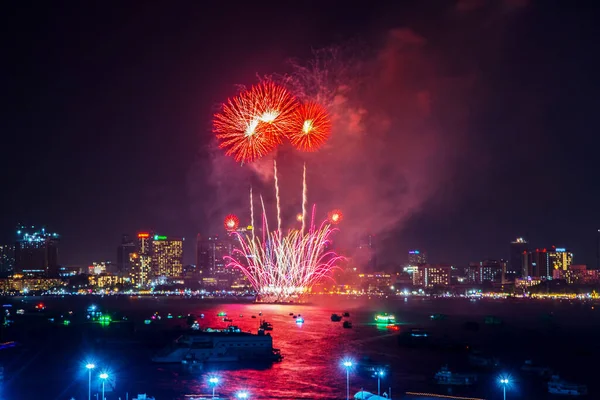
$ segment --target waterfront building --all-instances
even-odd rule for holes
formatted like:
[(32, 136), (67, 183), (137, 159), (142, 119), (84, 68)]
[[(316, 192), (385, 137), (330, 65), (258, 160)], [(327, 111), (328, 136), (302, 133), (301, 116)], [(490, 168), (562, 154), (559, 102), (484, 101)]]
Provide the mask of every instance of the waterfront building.
[(98, 275), (107, 273), (109, 271), (109, 267), (111, 263), (110, 261), (104, 261), (102, 262), (93, 262), (88, 268), (88, 274), (93, 275)]
[(15, 245), (15, 265), (14, 269), (15, 273), (40, 276), (53, 277), (59, 277), (58, 253), (59, 234), (47, 232), (44, 228), (37, 229), (33, 226), (19, 226), (17, 229), (17, 239)]
[(7, 245), (0, 245), (0, 276), (6, 276), (14, 272), (15, 260), (15, 244), (9, 244)]
[(204, 238), (198, 235), (196, 244), (197, 266), (198, 272), (203, 285), (209, 287), (221, 289), (225, 289), (230, 287), (235, 274), (231, 268), (227, 268), (227, 262), (224, 257), (231, 256), (233, 248), (231, 240), (228, 236), (222, 237), (218, 235), (211, 236)]
[(89, 275), (88, 280), (89, 285), (98, 288), (113, 288), (126, 282), (127, 278), (119, 275), (109, 274), (103, 274), (99, 275)]
[(5, 292), (15, 292), (25, 293), (39, 291), (44, 291), (57, 288), (61, 288), (66, 286), (66, 282), (58, 278), (54, 278), (34, 277), (36, 278), (27, 277), (21, 274), (16, 274), (9, 278), (0, 279), (0, 291)]
[(413, 267), (422, 264), (426, 264), (427, 262), (427, 257), (425, 252), (420, 250), (410, 250), (408, 253), (408, 265)]
[(507, 263), (505, 260), (485, 260), (478, 263), (471, 263), (467, 270), (467, 282), (475, 284), (482, 284), (487, 282), (492, 283), (505, 283), (505, 278)]
[(523, 254), (528, 252), (528, 243), (523, 237), (519, 237), (510, 243), (510, 252), (507, 267), (507, 273), (519, 277), (523, 277), (530, 276), (532, 272), (528, 271), (527, 264), (523, 264)]
[(137, 249), (136, 245), (129, 235), (125, 234), (122, 237), (121, 243), (117, 249), (117, 272), (126, 275), (130, 274), (132, 269), (131, 260), (130, 262), (131, 256), (130, 258), (131, 253), (136, 253)]
[(569, 284), (582, 284), (586, 283), (588, 274), (587, 273), (587, 265), (569, 265), (566, 270), (560, 269), (555, 269), (552, 271), (553, 275), (553, 279), (560, 279), (565, 280)]
[(446, 286), (450, 285), (451, 279), (451, 267), (446, 265), (423, 264), (425, 265), (419, 265), (413, 276), (413, 285), (416, 286), (427, 287)]
[(158, 235), (153, 235), (151, 243), (151, 273), (153, 278), (161, 277), (172, 278), (181, 278), (183, 265), (183, 238), (177, 238)]
[(367, 292), (382, 291), (387, 291), (392, 285), (392, 275), (388, 273), (384, 272), (376, 272), (372, 273), (362, 273), (358, 274), (359, 280), (360, 289)]

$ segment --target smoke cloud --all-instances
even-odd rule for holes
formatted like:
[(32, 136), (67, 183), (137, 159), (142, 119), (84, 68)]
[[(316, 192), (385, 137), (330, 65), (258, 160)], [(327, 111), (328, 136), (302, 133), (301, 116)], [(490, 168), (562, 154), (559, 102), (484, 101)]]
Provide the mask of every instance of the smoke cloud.
[[(349, 248), (358, 237), (367, 234), (380, 235), (379, 240), (391, 232), (401, 230), (410, 219), (435, 200), (442, 187), (446, 188), (457, 172), (457, 166), (472, 152), (467, 133), (472, 105), (471, 96), (478, 90), (479, 72), (476, 63), (467, 58), (448, 62), (449, 53), (412, 29), (402, 28), (388, 31), (378, 45), (334, 47), (315, 51), (313, 60), (293, 62), (293, 74), (273, 78), (288, 86), (299, 98), (315, 100), (327, 106), (331, 114), (333, 129), (331, 138), (321, 150), (315, 153), (301, 153), (286, 145), (281, 146), (274, 154), (249, 165), (239, 166), (217, 150), (211, 152), (209, 191), (212, 207), (203, 212), (212, 229), (219, 228), (226, 213), (236, 212), (243, 222), (249, 221), (248, 190), (253, 185), (255, 193), (264, 195), (269, 219), (274, 222), (273, 159), (278, 161), (284, 226), (295, 227), (295, 215), (300, 212), (302, 166), (306, 163), (309, 204), (317, 204), (317, 222), (321, 223), (330, 209), (339, 208), (344, 214), (344, 220), (340, 225), (340, 232)], [(451, 17), (477, 12), (486, 5), (486, 1), (459, 1)], [(506, 1), (506, 6), (522, 5), (525, 1)], [(462, 41), (469, 34), (464, 32), (455, 38)]]

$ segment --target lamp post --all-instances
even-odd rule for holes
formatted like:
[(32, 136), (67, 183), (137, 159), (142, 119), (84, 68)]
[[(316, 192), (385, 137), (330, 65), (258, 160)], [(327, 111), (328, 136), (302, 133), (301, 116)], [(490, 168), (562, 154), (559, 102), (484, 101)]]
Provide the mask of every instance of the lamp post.
[(380, 382), (381, 378), (385, 375), (385, 371), (382, 369), (381, 369), (376, 372), (377, 376), (378, 384), (378, 396), (382, 395), (381, 394), (380, 389)]
[(105, 400), (105, 386), (106, 378), (107, 380), (109, 376), (106, 372), (99, 374), (100, 379), (102, 379), (102, 400)]
[(503, 387), (503, 399), (506, 400), (506, 387), (509, 383), (509, 379), (505, 378), (501, 378), (500, 381)]
[(347, 380), (346, 400), (348, 400), (350, 399), (349, 392), (349, 372), (353, 365), (353, 362), (350, 360), (345, 360), (344, 362), (343, 360), (343, 365), (346, 369), (346, 378), (347, 376), (346, 382)]
[(91, 400), (91, 370), (95, 368), (95, 364), (91, 363), (89, 363), (85, 366), (87, 370), (88, 368), (88, 400)]
[(209, 382), (212, 386), (212, 399), (214, 400), (215, 396), (215, 389), (218, 383), (219, 383), (219, 379), (216, 377), (211, 377), (210, 379), (209, 377)]
[(249, 396), (248, 392), (244, 391), (243, 391), (236, 393), (236, 397), (239, 399), (244, 399), (244, 400), (249, 398)]

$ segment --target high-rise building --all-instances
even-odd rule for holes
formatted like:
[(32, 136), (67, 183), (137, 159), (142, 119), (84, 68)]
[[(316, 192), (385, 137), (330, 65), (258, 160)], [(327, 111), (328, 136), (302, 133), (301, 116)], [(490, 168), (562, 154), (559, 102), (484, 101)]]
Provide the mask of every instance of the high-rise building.
[(487, 282), (494, 283), (505, 283), (505, 278), (507, 262), (504, 260), (485, 260), (478, 263), (471, 263), (468, 268), (467, 279), (469, 283), (482, 284)]
[(510, 243), (510, 251), (508, 263), (507, 268), (507, 272), (512, 275), (519, 276), (531, 276), (531, 274), (527, 275), (522, 275), (524, 270), (523, 259), (523, 253), (528, 251), (528, 243), (523, 237), (519, 237)]
[(47, 277), (58, 277), (59, 273), (58, 258), (58, 252), (59, 234), (46, 232), (45, 228), (37, 229), (33, 226), (30, 227), (20, 226), (17, 229), (17, 240), (15, 244), (15, 272), (28, 275), (43, 275)]
[(230, 238), (226, 236), (221, 238), (219, 235), (210, 236), (204, 239), (198, 234), (197, 241), (197, 268), (200, 274), (203, 284), (207, 286), (213, 286), (219, 288), (228, 288), (231, 284), (236, 272), (231, 269), (226, 267), (227, 263), (225, 256), (231, 256), (232, 252), (232, 244)]
[(132, 265), (132, 272), (131, 274), (134, 281), (137, 286), (144, 286), (148, 284), (151, 277), (151, 244), (152, 240), (149, 232), (140, 232), (138, 235), (138, 253), (130, 253), (130, 261)]
[(551, 250), (547, 252), (548, 258), (548, 263), (549, 267), (548, 276), (553, 277), (553, 270), (559, 270), (565, 273), (569, 268), (569, 267), (573, 262), (573, 253), (564, 248), (559, 248), (552, 246)]
[(376, 256), (375, 239), (374, 235), (369, 234), (360, 238), (352, 258), (353, 264), (362, 272), (376, 272), (377, 264)]
[(427, 260), (426, 253), (422, 251), (418, 250), (410, 250), (408, 253), (408, 265), (412, 266), (416, 266), (420, 264), (426, 264)]
[(448, 286), (451, 281), (451, 266), (441, 265), (420, 264), (413, 274), (413, 285), (425, 287)]
[(549, 264), (548, 252), (546, 248), (542, 249), (538, 249), (530, 252), (531, 262), (530, 261), (531, 267), (531, 277), (542, 278), (546, 279), (549, 276), (551, 276), (551, 270)]
[(124, 234), (122, 237), (122, 241), (117, 250), (117, 272), (123, 274), (127, 275), (131, 272), (132, 266), (131, 267), (130, 257), (131, 253), (136, 252), (136, 246), (133, 240), (130, 239), (129, 235)]
[(10, 274), (14, 272), (15, 260), (15, 244), (10, 244), (8, 245), (0, 245), (0, 276), (5, 276)]
[(170, 237), (159, 235), (155, 235), (152, 237), (151, 254), (151, 273), (153, 277), (157, 277), (178, 278), (182, 276), (183, 256), (183, 239)]

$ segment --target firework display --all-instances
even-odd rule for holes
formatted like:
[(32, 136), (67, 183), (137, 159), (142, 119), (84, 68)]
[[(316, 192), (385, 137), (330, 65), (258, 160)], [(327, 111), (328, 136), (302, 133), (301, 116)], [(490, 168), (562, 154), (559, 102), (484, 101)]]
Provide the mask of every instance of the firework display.
[(294, 147), (299, 150), (309, 152), (313, 152), (319, 149), (327, 140), (331, 133), (331, 124), (327, 110), (319, 104), (310, 102), (297, 107), (294, 115), (295, 121), (292, 127), (293, 129), (288, 132), (288, 137)]
[(233, 157), (236, 162), (247, 163), (252, 162), (267, 155), (283, 142), (283, 138), (288, 138), (294, 147), (300, 151), (313, 152), (319, 149), (329, 138), (331, 131), (331, 124), (328, 112), (324, 106), (314, 102), (299, 104), (296, 98), (284, 87), (271, 82), (261, 82), (247, 90), (243, 91), (235, 97), (229, 99), (222, 106), (222, 111), (214, 116), (213, 129), (219, 142), (219, 148), (225, 150), (225, 154)]
[(343, 215), (341, 211), (337, 209), (333, 210), (328, 213), (328, 218), (329, 222), (333, 224), (337, 224), (341, 222), (343, 219)]
[(222, 112), (215, 115), (213, 123), (213, 129), (219, 142), (219, 148), (224, 149), (227, 156), (231, 156), (238, 162), (251, 162), (266, 155), (275, 149), (282, 141), (284, 134), (290, 130), (290, 126), (294, 120), (294, 112), (297, 104), (295, 98), (285, 88), (266, 81), (255, 86), (230, 99), (222, 107)]
[(233, 214), (230, 214), (225, 217), (224, 222), (225, 229), (228, 231), (235, 231), (239, 226), (239, 220), (237, 216)]
[[(314, 283), (328, 276), (342, 257), (330, 250), (331, 236), (334, 231), (329, 223), (325, 222), (318, 227), (312, 224), (306, 233), (299, 230), (290, 230), (286, 235), (279, 231), (264, 233), (262, 239), (258, 237), (252, 237), (235, 232), (233, 234), (240, 243), (240, 249), (235, 249), (232, 257), (224, 257), (228, 262), (228, 266), (241, 270), (248, 279), (262, 301), (269, 302), (283, 302), (295, 299), (309, 292)], [(268, 222), (263, 214), (263, 224), (268, 231)]]

